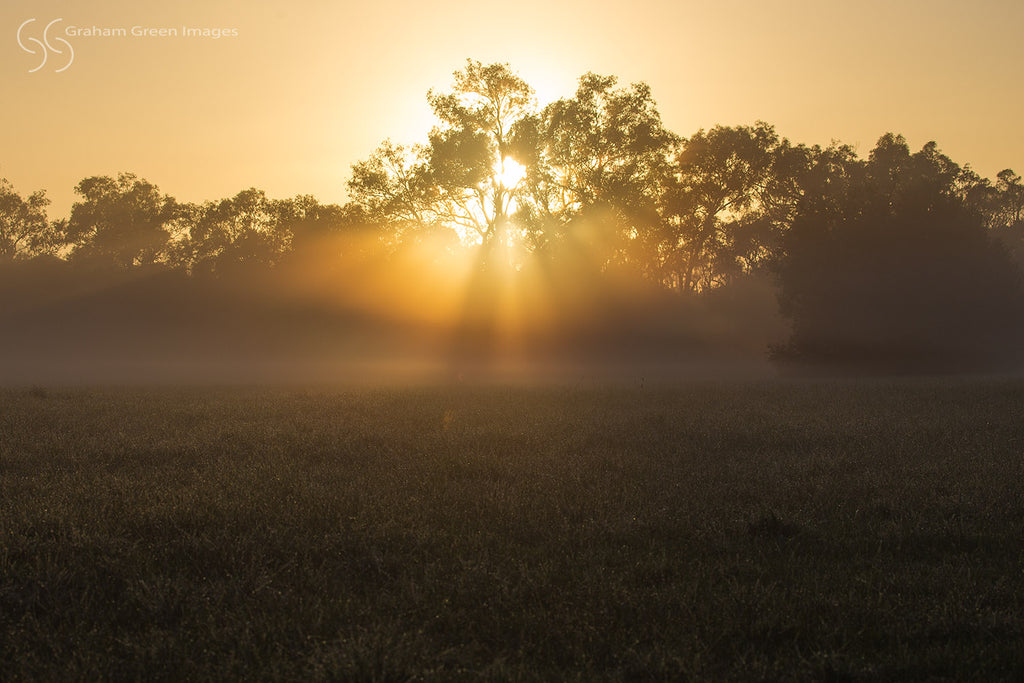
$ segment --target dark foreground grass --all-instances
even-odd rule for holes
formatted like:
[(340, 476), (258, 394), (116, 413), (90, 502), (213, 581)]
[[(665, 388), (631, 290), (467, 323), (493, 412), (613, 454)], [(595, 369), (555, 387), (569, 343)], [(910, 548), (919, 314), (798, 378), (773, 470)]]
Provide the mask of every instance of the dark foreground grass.
[(0, 393), (0, 680), (323, 679), (347, 680), (860, 679), (1019, 679), (1024, 676), (1024, 384), (1013, 380), (886, 383), (691, 384), (672, 388), (457, 388), (369, 391), (205, 390), (7, 390)]

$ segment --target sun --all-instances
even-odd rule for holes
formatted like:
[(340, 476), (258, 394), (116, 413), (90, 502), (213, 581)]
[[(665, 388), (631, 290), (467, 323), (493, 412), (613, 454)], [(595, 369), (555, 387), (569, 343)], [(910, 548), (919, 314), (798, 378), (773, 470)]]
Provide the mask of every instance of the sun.
[(515, 188), (527, 175), (527, 171), (525, 167), (513, 159), (506, 157), (502, 159), (499, 159), (495, 169), (496, 177), (502, 188), (507, 190)]

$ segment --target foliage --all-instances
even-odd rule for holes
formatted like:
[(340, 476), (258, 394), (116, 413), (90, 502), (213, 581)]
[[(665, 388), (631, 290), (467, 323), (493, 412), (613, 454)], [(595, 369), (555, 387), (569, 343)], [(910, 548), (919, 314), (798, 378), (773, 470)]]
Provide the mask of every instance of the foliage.
[(770, 125), (760, 122), (754, 127), (717, 127), (707, 132), (701, 130), (684, 142), (675, 159), (673, 182), (662, 199), (663, 230), (658, 248), (663, 275), (673, 287), (686, 291), (705, 290), (724, 283), (750, 265), (771, 252), (775, 234), (798, 190), (799, 176), (781, 175), (778, 168), (785, 162), (807, 165), (804, 158), (786, 159), (793, 155), (807, 157), (807, 150), (791, 148), (788, 140), (780, 139)]
[[(366, 207), (370, 214), (400, 229), (412, 226), (448, 227), (486, 244), (541, 251), (577, 240), (594, 243), (593, 235), (579, 233), (599, 231), (610, 218), (613, 235), (604, 235), (597, 241), (616, 244), (605, 252), (607, 258), (623, 247), (622, 239), (651, 222), (659, 186), (667, 170), (667, 153), (677, 137), (663, 129), (648, 86), (638, 83), (628, 89), (615, 89), (616, 78), (588, 74), (581, 78), (576, 95), (534, 112), (532, 90), (505, 65), (484, 66), (469, 60), (466, 69), (455, 73), (454, 91), (444, 94), (431, 92), (428, 97), (440, 124), (429, 135), (429, 144), (408, 148), (386, 141), (369, 160), (355, 165), (349, 187), (354, 201)], [(525, 177), (509, 180), (505, 166), (514, 162), (525, 168)]]
[(826, 202), (817, 197), (801, 206), (785, 239), (785, 254), (778, 264), (784, 312), (793, 317), (794, 331), (788, 346), (780, 350), (780, 356), (808, 361), (889, 370), (975, 369), (1000, 365), (1015, 354), (1024, 336), (1024, 297), (1020, 274), (986, 230), (984, 218), (963, 200), (971, 191), (971, 176), (929, 144), (913, 155), (901, 136), (883, 135), (857, 177), (833, 187)]
[(349, 187), (354, 200), (367, 208), (370, 215), (395, 226), (397, 231), (446, 228), (488, 244), (509, 230), (509, 216), (519, 191), (518, 183), (508, 183), (503, 172), (515, 143), (516, 125), (531, 108), (533, 100), (533, 90), (505, 64), (485, 65), (469, 59), (464, 70), (455, 72), (455, 85), (451, 93), (428, 93), (428, 99), (440, 124), (430, 133), (428, 145), (409, 148), (386, 141), (367, 161), (355, 165)]
[(980, 367), (982, 359), (1017, 363), (1014, 348), (1024, 347), (1024, 318), (1020, 280), (1024, 271), (1024, 182), (1007, 168), (993, 182), (947, 157), (933, 141), (912, 154), (903, 136), (886, 132), (864, 160), (848, 145), (809, 146), (790, 142), (767, 123), (713, 127), (684, 138), (664, 127), (650, 87), (643, 82), (621, 87), (615, 77), (586, 73), (573, 95), (538, 108), (532, 89), (509, 65), (468, 60), (447, 91), (426, 94), (437, 123), (424, 140), (409, 146), (386, 140), (368, 158), (354, 165), (347, 185), (351, 200), (344, 206), (322, 204), (309, 195), (274, 200), (256, 187), (204, 204), (181, 203), (133, 174), (82, 179), (70, 219), (48, 222), (41, 190), (23, 200), (6, 181), (0, 183), (0, 258), (26, 260), (43, 254), (128, 270), (177, 269), (193, 275), (257, 275), (314, 261), (321, 273), (364, 272), (378, 263), (380, 273), (421, 256), (446, 266), (439, 280), (454, 276), (459, 261), (470, 264), (461, 321), (487, 345), (495, 342), (496, 313), (528, 272), (546, 290), (542, 316), (572, 316), (571, 302), (613, 300), (610, 292), (638, 279), (680, 298), (696, 298), (777, 276), (782, 310), (793, 322), (793, 337), (776, 355), (781, 359), (881, 367)]
[(65, 227), (65, 241), (73, 247), (72, 258), (109, 263), (121, 268), (151, 265), (165, 260), (171, 235), (169, 227), (177, 212), (175, 199), (160, 193), (158, 187), (129, 173), (121, 173), (116, 178), (96, 176), (83, 179), (74, 189), (83, 199), (73, 205), (70, 218)]
[(290, 235), (279, 229), (280, 217), (280, 204), (266, 197), (262, 190), (251, 188), (240, 192), (235, 197), (188, 208), (191, 214), (188, 237), (183, 247), (193, 268), (201, 272), (212, 272), (244, 266), (265, 268), (273, 264), (288, 247)]
[(668, 176), (668, 155), (679, 138), (663, 127), (649, 87), (641, 82), (626, 88), (616, 88), (617, 79), (589, 73), (581, 77), (574, 97), (550, 103), (536, 118), (523, 122), (533, 146), (525, 151), (529, 162), (528, 195), (517, 217), (528, 231), (531, 246), (549, 255), (582, 250), (601, 265), (616, 261), (641, 262), (648, 234), (657, 224), (656, 202)]
[(290, 199), (269, 199), (263, 190), (248, 188), (231, 198), (199, 205), (191, 204), (182, 205), (176, 221), (177, 235), (172, 251), (172, 263), (195, 273), (220, 275), (244, 270), (252, 272), (266, 271), (282, 263), (293, 253), (305, 253), (316, 248), (324, 238), (343, 232), (363, 218), (342, 207), (322, 204), (311, 195), (300, 195)]
[(434, 192), (429, 182), (425, 146), (410, 148), (386, 140), (367, 160), (354, 165), (348, 187), (354, 204), (361, 208), (368, 219), (379, 223), (392, 233), (391, 240), (413, 240), (418, 232), (434, 228), (438, 222), (431, 209)]
[(46, 209), (50, 202), (42, 190), (35, 192), (23, 199), (6, 179), (0, 179), (0, 260), (27, 258), (45, 254), (55, 254), (58, 243), (57, 229), (47, 220)]

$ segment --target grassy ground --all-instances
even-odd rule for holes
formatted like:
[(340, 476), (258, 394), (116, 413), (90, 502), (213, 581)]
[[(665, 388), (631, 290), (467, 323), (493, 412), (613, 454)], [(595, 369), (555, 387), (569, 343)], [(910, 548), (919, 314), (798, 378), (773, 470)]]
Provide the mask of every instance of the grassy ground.
[(252, 390), (7, 390), (0, 392), (0, 680), (324, 679), (357, 680), (833, 679), (1021, 679), (1024, 670), (1024, 382), (988, 381), (697, 383), (668, 388), (460, 388), (332, 391)]

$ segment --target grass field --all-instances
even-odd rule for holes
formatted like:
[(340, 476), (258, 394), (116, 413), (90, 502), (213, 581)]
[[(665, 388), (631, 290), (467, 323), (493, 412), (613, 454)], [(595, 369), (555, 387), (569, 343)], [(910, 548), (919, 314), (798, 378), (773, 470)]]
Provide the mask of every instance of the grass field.
[(204, 389), (9, 389), (0, 391), (0, 680), (322, 679), (353, 680), (951, 679), (1020, 680), (1024, 675), (1024, 384), (1017, 380), (910, 380), (898, 382), (698, 382), (669, 387), (454, 387), (374, 390)]

